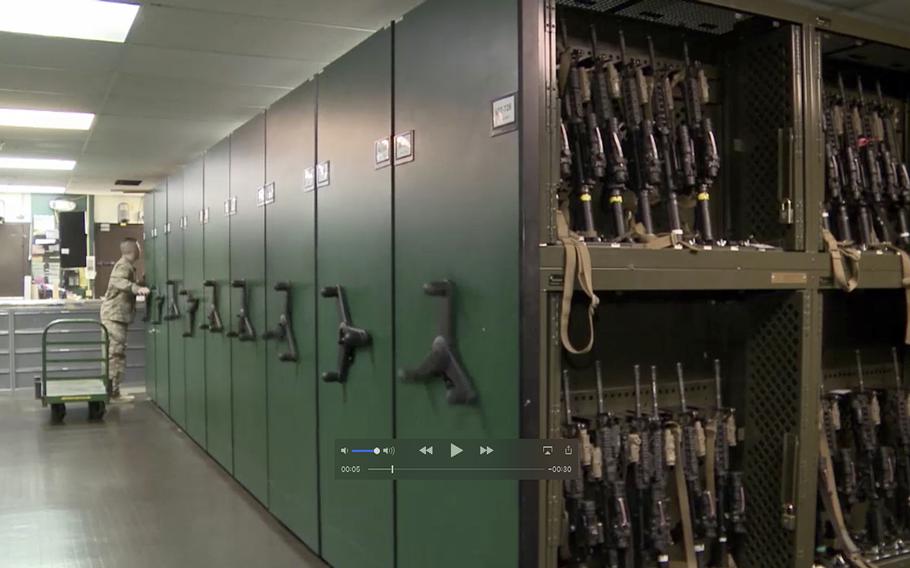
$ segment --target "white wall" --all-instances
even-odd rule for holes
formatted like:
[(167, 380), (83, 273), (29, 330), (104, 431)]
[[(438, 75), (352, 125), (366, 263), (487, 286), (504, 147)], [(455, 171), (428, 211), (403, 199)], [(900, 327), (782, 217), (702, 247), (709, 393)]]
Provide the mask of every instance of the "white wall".
[(14, 194), (0, 193), (0, 216), (4, 217), (4, 222), (11, 223), (32, 223), (31, 204), (31, 195), (27, 194)]
[(130, 211), (129, 223), (142, 223), (142, 217), (141, 215), (143, 204), (142, 196), (114, 195), (94, 195), (94, 221), (97, 223), (119, 223), (118, 212), (118, 205), (121, 203), (128, 203)]

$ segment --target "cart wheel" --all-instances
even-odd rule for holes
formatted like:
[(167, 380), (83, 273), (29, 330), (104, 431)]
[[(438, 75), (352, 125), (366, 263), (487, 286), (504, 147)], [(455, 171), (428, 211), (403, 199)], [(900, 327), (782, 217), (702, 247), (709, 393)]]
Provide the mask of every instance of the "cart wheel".
[(51, 419), (53, 423), (57, 424), (62, 423), (64, 418), (66, 414), (66, 409), (65, 404), (61, 403), (55, 403), (51, 405)]
[(104, 401), (93, 401), (89, 403), (89, 420), (102, 420), (106, 410)]

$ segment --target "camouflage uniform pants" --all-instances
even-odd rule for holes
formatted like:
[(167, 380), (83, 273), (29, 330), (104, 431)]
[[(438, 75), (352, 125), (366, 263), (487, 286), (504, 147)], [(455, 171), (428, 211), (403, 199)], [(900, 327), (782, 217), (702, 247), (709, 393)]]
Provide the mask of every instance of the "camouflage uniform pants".
[(108, 330), (109, 340), (109, 372), (113, 391), (118, 391), (124, 375), (126, 370), (127, 323), (106, 320), (102, 322)]

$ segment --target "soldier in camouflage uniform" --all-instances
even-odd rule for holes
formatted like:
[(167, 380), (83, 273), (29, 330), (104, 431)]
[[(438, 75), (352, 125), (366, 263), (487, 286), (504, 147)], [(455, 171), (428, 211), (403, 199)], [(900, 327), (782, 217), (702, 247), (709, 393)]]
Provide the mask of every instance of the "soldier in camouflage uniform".
[(102, 303), (101, 312), (101, 319), (109, 333), (109, 368), (111, 383), (111, 396), (117, 399), (120, 395), (120, 385), (125, 372), (126, 365), (127, 327), (133, 320), (135, 312), (136, 295), (149, 295), (149, 289), (136, 283), (136, 271), (135, 266), (140, 254), (138, 243), (133, 239), (126, 239), (120, 243), (121, 257), (113, 268), (107, 290)]

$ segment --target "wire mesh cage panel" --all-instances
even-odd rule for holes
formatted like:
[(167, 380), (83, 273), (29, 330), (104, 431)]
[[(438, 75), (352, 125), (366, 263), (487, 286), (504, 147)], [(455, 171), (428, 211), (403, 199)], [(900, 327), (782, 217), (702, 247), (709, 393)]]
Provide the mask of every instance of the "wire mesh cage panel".
[(679, 0), (648, 0), (618, 4), (575, 2), (558, 2), (555, 59), (560, 88), (554, 105), (561, 109), (562, 124), (553, 123), (562, 168), (556, 190), (569, 206), (572, 228), (592, 240), (599, 236), (612, 242), (621, 242), (630, 217), (654, 234), (674, 233), (699, 244), (769, 245), (787, 250), (803, 250), (804, 183), (800, 171), (803, 163), (801, 26), (709, 5)]
[(615, 14), (625, 17), (639, 19), (691, 30), (721, 35), (732, 31), (736, 23), (749, 18), (747, 14), (699, 3), (676, 0), (557, 0), (557, 5)]
[(749, 533), (746, 542), (743, 566), (794, 566), (794, 546), (791, 532), (783, 530), (780, 520), (782, 495), (787, 500), (786, 487), (792, 478), (789, 464), (785, 462), (787, 436), (798, 431), (800, 418), (800, 387), (803, 314), (802, 295), (795, 294), (776, 302), (760, 301), (751, 306), (753, 329), (747, 342), (746, 357), (746, 403), (745, 422), (747, 431), (744, 470), (750, 498)]
[[(563, 366), (567, 370), (562, 399), (568, 386), (573, 419), (589, 420), (593, 429), (601, 412), (632, 421), (639, 409), (644, 417), (652, 413), (651, 367), (655, 367), (658, 404), (662, 418), (680, 420), (682, 405), (677, 364), (682, 371), (686, 406), (704, 417), (716, 416), (717, 408), (733, 407), (737, 418), (736, 444), (731, 447), (731, 470), (741, 471), (748, 504), (746, 534), (728, 533), (739, 567), (795, 566), (794, 535), (781, 524), (782, 481), (795, 477), (796, 462), (788, 454), (787, 437), (796, 435), (800, 427), (800, 389), (806, 293), (798, 292), (705, 293), (628, 292), (620, 294), (602, 293), (601, 315), (596, 323), (594, 350), (586, 355), (563, 355)], [(574, 305), (572, 337), (579, 344), (585, 337), (583, 305)], [(598, 389), (596, 366), (600, 365), (602, 389)], [(641, 378), (636, 398), (635, 365)], [(682, 551), (679, 540), (670, 558)], [(715, 375), (715, 360), (720, 368), (720, 381)], [(678, 513), (672, 513), (673, 522), (678, 522)], [(678, 494), (671, 490), (671, 501)]]
[(732, 226), (741, 237), (756, 236), (778, 245), (784, 245), (800, 232), (793, 230), (801, 218), (802, 196), (798, 194), (796, 181), (801, 163), (802, 147), (802, 133), (796, 126), (801, 120), (794, 102), (801, 95), (795, 71), (800, 66), (793, 64), (800, 59), (800, 29), (797, 25), (767, 28), (762, 34), (745, 36), (740, 47), (732, 52), (728, 68), (737, 70), (729, 80), (733, 113), (731, 150), (739, 167), (735, 169), (738, 189), (730, 192), (735, 218)]

